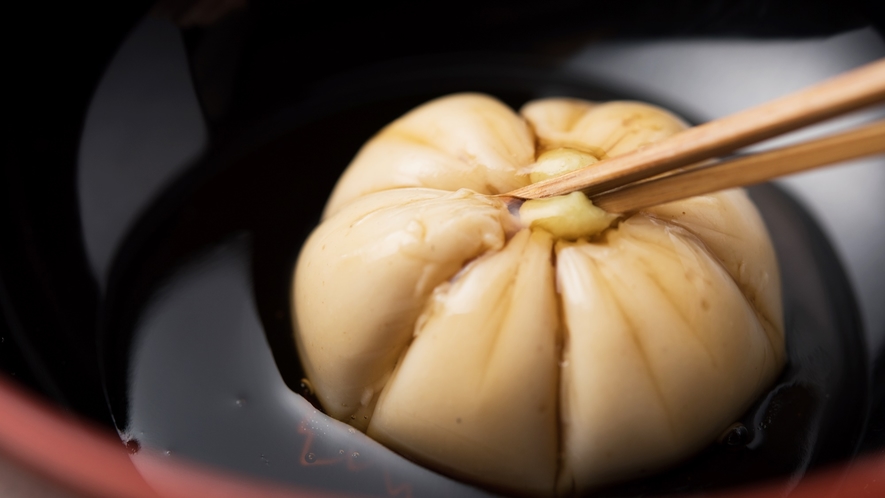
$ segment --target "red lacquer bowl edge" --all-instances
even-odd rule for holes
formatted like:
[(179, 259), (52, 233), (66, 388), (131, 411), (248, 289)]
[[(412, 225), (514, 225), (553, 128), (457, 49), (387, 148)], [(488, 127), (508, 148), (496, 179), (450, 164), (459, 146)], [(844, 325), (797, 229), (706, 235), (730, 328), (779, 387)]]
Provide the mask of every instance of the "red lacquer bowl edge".
[[(287, 488), (205, 468), (179, 459), (142, 454), (141, 466), (150, 468), (151, 482), (163, 481), (161, 487), (152, 486), (134, 464), (128, 452), (117, 436), (61, 411), (0, 375), (0, 455), (9, 458), (50, 482), (87, 497), (104, 498), (182, 498), (195, 496), (226, 498), (297, 498), (334, 495), (314, 490)], [(885, 497), (885, 450), (836, 466), (818, 471), (802, 479), (789, 496), (797, 498), (817, 498), (837, 496), (856, 497)], [(757, 497), (770, 498), (783, 496), (783, 482), (726, 491), (715, 495), (721, 498)]]

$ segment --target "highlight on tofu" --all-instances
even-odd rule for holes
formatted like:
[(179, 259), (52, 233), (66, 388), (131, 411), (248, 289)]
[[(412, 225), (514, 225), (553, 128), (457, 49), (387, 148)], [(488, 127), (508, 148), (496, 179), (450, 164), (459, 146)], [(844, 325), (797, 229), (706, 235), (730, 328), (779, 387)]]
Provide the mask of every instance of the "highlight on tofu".
[(365, 144), (340, 179), (326, 207), (323, 220), (301, 250), (293, 279), (294, 328), (299, 357), (325, 411), (404, 455), (440, 472), (495, 489), (535, 495), (569, 495), (673, 465), (716, 440), (776, 378), (785, 361), (779, 275), (771, 242), (758, 212), (742, 190), (734, 189), (649, 208), (620, 219), (596, 207), (581, 192), (511, 206), (496, 194), (588, 166), (678, 133), (687, 125), (666, 110), (636, 102), (591, 103), (564, 98), (531, 101), (517, 113), (490, 96), (460, 93), (426, 103), (392, 123)]

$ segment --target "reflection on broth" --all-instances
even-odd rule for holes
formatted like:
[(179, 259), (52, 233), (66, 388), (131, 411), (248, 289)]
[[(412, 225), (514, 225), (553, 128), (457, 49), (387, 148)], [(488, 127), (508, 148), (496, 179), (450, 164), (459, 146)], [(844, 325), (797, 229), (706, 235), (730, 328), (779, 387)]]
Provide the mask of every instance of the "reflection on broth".
[(130, 374), (129, 419), (123, 438), (163, 454), (184, 456), (233, 470), (314, 488), (382, 495), (405, 486), (419, 496), (482, 496), (479, 491), (430, 472), (390, 452), (357, 431), (318, 412), (309, 402), (286, 387), (276, 367), (251, 294), (249, 237), (240, 236), (209, 249), (176, 269), (161, 286), (143, 313), (136, 330)]

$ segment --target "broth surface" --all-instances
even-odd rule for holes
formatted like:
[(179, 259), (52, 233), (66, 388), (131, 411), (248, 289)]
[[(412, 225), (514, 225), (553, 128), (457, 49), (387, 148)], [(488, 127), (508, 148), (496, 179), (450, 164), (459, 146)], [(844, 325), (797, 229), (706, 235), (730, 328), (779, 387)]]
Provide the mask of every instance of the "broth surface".
[(138, 441), (139, 446), (156, 449), (167, 455), (183, 455), (226, 468), (314, 488), (376, 494), (396, 494), (397, 489), (427, 496), (483, 496), (482, 492), (433, 473), (407, 461), (348, 426), (323, 415), (304, 398), (287, 387), (276, 368), (251, 292), (249, 236), (237, 236), (204, 252), (176, 270), (146, 309), (137, 329), (130, 374), (129, 417), (125, 438)]
[[(301, 372), (290, 327), (290, 278), (300, 245), (315, 224), (335, 179), (366, 138), (391, 120), (434, 94), (386, 98), (317, 116), (291, 115), (271, 127), (277, 137), (246, 145), (236, 143), (207, 158), (159, 199), (130, 234), (112, 271), (104, 313), (102, 353), (107, 394), (118, 430), (138, 461), (141, 450), (205, 462), (224, 469), (312, 489), (396, 496), (480, 496), (489, 493), (416, 465), (315, 409), (300, 393)], [(692, 459), (668, 471), (599, 491), (603, 496), (632, 496), (712, 489), (780, 476), (787, 492), (811, 466), (851, 457), (863, 432), (866, 385), (862, 345), (844, 277), (823, 235), (804, 211), (777, 188), (764, 186), (750, 190), (771, 232), (782, 270), (787, 339), (788, 365), (777, 383), (741, 419), (733, 431)], [(541, 95), (533, 92), (498, 91), (493, 93), (512, 106)]]

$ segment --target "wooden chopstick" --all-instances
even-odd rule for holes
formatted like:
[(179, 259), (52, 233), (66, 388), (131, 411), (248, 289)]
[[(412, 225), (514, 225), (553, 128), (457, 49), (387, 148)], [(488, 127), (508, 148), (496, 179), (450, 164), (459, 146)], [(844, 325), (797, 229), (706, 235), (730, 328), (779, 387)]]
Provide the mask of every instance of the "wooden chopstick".
[(669, 138), (630, 153), (603, 161), (588, 167), (508, 192), (504, 196), (527, 199), (555, 196), (580, 190), (592, 195), (678, 168), (732, 152), (740, 148), (799, 128), (885, 100), (885, 58), (815, 85), (767, 103), (691, 128)]
[(609, 212), (618, 213), (629, 213), (647, 207), (730, 188), (755, 184), (781, 176), (831, 164), (885, 152), (885, 120), (842, 133), (819, 139), (721, 162), (627, 186), (620, 189), (591, 196), (593, 203)]

